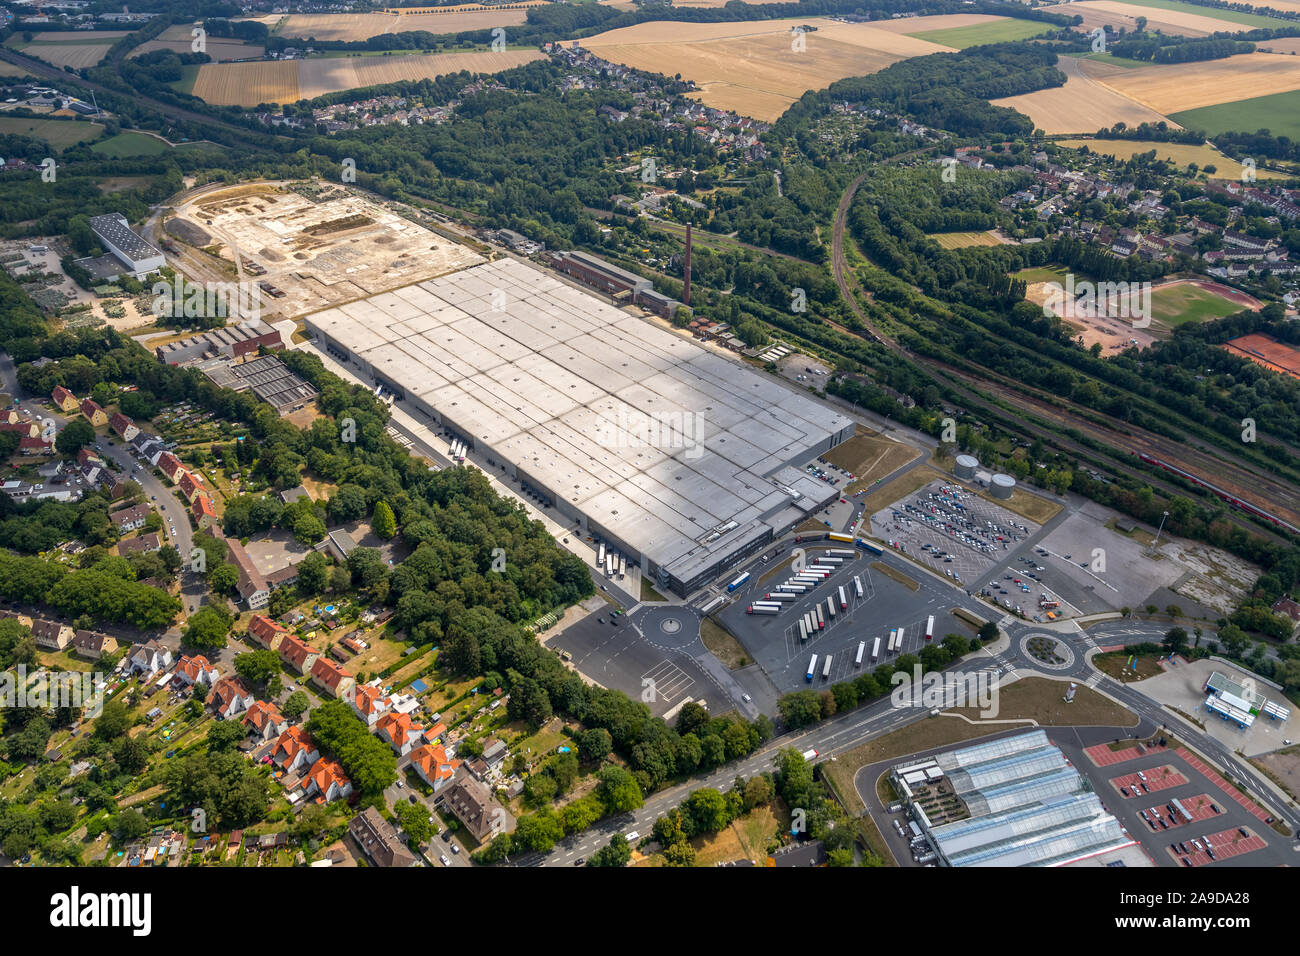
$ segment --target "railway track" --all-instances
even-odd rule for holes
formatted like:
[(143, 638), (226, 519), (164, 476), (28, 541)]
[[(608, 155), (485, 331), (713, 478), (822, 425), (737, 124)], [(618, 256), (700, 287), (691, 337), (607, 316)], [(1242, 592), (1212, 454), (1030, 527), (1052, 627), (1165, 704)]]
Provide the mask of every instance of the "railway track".
[[(854, 196), (869, 171), (856, 178), (846, 189), (837, 207), (832, 240), (832, 269), (839, 291), (872, 338), (900, 357), (917, 364), (944, 380), (970, 407), (1001, 416), (1007, 413), (972, 390), (976, 387), (991, 392), (1026, 419), (1031, 415), (1076, 431), (1101, 444), (1135, 455), (1146, 453), (1213, 482), (1259, 510), (1277, 514), (1292, 524), (1300, 524), (1300, 492), (1277, 480), (1207, 454), (1185, 444), (1133, 427), (1124, 432), (1097, 424), (1045, 402), (1032, 400), (1015, 390), (908, 351), (867, 318), (857, 301), (857, 294), (865, 294), (848, 268), (844, 248), (845, 223)], [(1028, 434), (1048, 440), (1085, 458), (1094, 459), (1099, 453), (1047, 428), (1034, 427), (1027, 420), (1017, 427)], [(1150, 485), (1183, 495), (1186, 491), (1170, 483), (1153, 480), (1150, 474), (1112, 460), (1111, 470), (1139, 477)], [(1288, 540), (1234, 514), (1233, 523), (1278, 541)]]

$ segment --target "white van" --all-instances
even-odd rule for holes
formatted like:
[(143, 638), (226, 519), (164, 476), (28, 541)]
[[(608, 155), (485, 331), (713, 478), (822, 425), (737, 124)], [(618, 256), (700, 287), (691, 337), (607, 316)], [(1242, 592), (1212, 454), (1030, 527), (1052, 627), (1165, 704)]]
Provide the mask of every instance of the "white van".
[(625, 838), (629, 844), (635, 843), (636, 841), (640, 839), (639, 831), (633, 830), (625, 834)]

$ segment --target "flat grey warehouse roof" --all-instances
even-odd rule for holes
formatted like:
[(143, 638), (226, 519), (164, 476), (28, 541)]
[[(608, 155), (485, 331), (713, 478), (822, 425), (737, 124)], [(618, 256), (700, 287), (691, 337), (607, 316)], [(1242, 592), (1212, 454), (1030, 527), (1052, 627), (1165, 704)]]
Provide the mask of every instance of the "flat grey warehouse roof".
[(795, 467), (852, 435), (853, 421), (687, 339), (626, 313), (525, 264), (507, 258), (310, 315), (307, 324), (405, 392), (407, 400), (426, 407), (507, 464), (659, 566), (707, 567), (710, 554), (723, 555), (776, 519), (788, 526), (834, 491)]

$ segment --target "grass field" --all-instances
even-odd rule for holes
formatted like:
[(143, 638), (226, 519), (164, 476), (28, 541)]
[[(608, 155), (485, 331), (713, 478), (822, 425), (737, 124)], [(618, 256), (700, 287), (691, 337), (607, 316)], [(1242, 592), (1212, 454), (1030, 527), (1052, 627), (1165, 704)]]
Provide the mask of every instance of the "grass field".
[[(1186, 14), (1190, 16), (1195, 15), (1242, 25), (1253, 28), (1274, 28), (1292, 25), (1289, 22), (1270, 17), (1227, 9), (1177, 2), (1177, 0), (1125, 0), (1126, 4)], [(1268, 6), (1267, 0), (1261, 0), (1260, 6)]]
[(826, 461), (843, 468), (856, 476), (852, 483), (844, 488), (846, 494), (856, 492), (860, 488), (869, 486), (919, 457), (919, 452), (910, 446), (859, 427), (858, 432), (850, 439), (823, 455)]
[(94, 152), (113, 158), (121, 158), (143, 156), (156, 156), (168, 152), (172, 147), (156, 137), (141, 133), (128, 131), (123, 132), (95, 144), (91, 147)]
[[(807, 91), (824, 88), (840, 78), (870, 74), (904, 58), (951, 50), (945, 47), (865, 23), (844, 23), (823, 18), (800, 18), (779, 20), (685, 24), (652, 20), (583, 39), (583, 46), (605, 59), (633, 68), (694, 80), (701, 90), (692, 96), (711, 107), (734, 110), (763, 121), (772, 121)], [(806, 25), (817, 28), (800, 36), (793, 33), (794, 28)]]
[(1044, 282), (1056, 282), (1064, 285), (1069, 271), (1065, 266), (1043, 266), (1021, 270), (1013, 274), (1012, 278), (1024, 280), (1028, 284)]
[(1233, 131), (1254, 132), (1260, 129), (1268, 129), (1274, 135), (1300, 139), (1300, 91), (1279, 93), (1178, 112), (1170, 115), (1171, 119), (1185, 127), (1202, 130), (1211, 136)]
[(927, 238), (934, 240), (944, 249), (957, 249), (978, 246), (995, 246), (1001, 244), (999, 240), (989, 232), (963, 232), (928, 234)]
[(1089, 53), (1085, 54), (1067, 54), (1077, 59), (1085, 59), (1127, 69), (1141, 68), (1151, 66), (1150, 62), (1121, 57), (1108, 53)]
[(47, 43), (35, 42), (21, 46), (20, 51), (61, 68), (67, 66), (77, 69), (87, 68), (98, 64), (104, 57), (114, 41), (107, 39), (100, 42), (91, 42), (81, 39), (75, 42), (51, 42)]
[(1057, 28), (1053, 25), (1025, 20), (1009, 18), (1001, 21), (968, 26), (906, 34), (912, 37), (934, 43), (959, 49), (985, 44), (1008, 42), (1026, 39)]
[[(1191, 163), (1196, 163), (1198, 167), (1215, 166), (1215, 177), (1240, 180), (1243, 168), (1238, 161), (1220, 152), (1210, 144), (1193, 145), (1131, 140), (1094, 140), (1073, 139), (1059, 141), (1059, 145), (1074, 148), (1085, 146), (1097, 154), (1114, 156), (1118, 159), (1128, 159), (1135, 155), (1155, 150), (1158, 158), (1173, 162), (1185, 168)], [(1262, 170), (1257, 171), (1258, 178), (1285, 178), (1283, 174)]]
[(100, 124), (70, 120), (55, 120), (20, 117), (0, 117), (0, 134), (14, 134), (32, 137), (46, 141), (54, 148), (61, 149), (96, 137), (102, 133), (104, 127)]

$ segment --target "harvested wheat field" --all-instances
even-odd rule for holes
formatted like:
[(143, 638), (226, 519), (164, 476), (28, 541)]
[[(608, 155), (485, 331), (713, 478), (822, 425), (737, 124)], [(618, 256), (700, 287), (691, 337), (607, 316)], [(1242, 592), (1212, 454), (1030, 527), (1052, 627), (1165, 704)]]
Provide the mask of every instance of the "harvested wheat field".
[[(952, 51), (948, 47), (877, 29), (872, 24), (851, 24), (816, 18), (735, 23), (674, 23), (655, 21), (616, 30), (583, 40), (583, 46), (602, 58), (633, 68), (693, 80), (701, 89), (693, 97), (710, 106), (730, 110), (765, 121), (773, 121), (806, 91), (824, 88), (840, 78), (870, 74), (904, 58)], [(806, 24), (818, 29), (796, 37), (792, 28)], [(794, 40), (803, 42), (799, 50)]]
[[(162, 49), (178, 53), (193, 53), (193, 25), (180, 24), (169, 27), (156, 38), (133, 49), (131, 53), (132, 57), (138, 56)], [(209, 36), (204, 37), (205, 46), (204, 51), (215, 61), (259, 57), (265, 55), (265, 46), (249, 44), (237, 39), (224, 37)]]
[(1129, 72), (1119, 67), (1063, 56), (1058, 59), (1057, 67), (1067, 75), (1067, 81), (1064, 86), (991, 101), (995, 105), (1013, 108), (1026, 115), (1047, 134), (1095, 132), (1103, 128), (1109, 128), (1121, 121), (1133, 126), (1146, 122), (1167, 122), (1171, 127), (1180, 128), (1165, 116), (1102, 84), (1101, 78)]
[(968, 27), (1009, 19), (1004, 17), (980, 14), (949, 14), (932, 16), (912, 17), (875, 21), (869, 24), (872, 28), (898, 34), (910, 34)]
[(1300, 58), (1260, 53), (1252, 53), (1218, 60), (1154, 66), (1122, 71), (1098, 78), (1097, 82), (1155, 111), (1166, 114), (1300, 89)]
[(1208, 15), (1201, 15), (1110, 0), (1081, 0), (1075, 2), (1040, 8), (1044, 11), (1067, 16), (1081, 15), (1084, 21), (1077, 29), (1087, 33), (1100, 26), (1108, 26), (1113, 33), (1122, 27), (1127, 32), (1135, 32), (1137, 16), (1147, 17), (1147, 32), (1159, 31), (1165, 34), (1190, 37), (1203, 37), (1213, 33), (1232, 30), (1236, 26), (1247, 29), (1244, 25), (1236, 25)]
[(478, 51), (461, 53), (380, 57), (355, 57), (310, 59), (299, 62), (298, 84), (300, 97), (308, 99), (338, 91), (403, 81), (427, 79), (463, 71), (478, 73), (497, 73), (542, 58), (542, 53), (532, 50), (508, 50), (502, 52)]
[(456, 72), (495, 73), (542, 58), (541, 52), (530, 50), (505, 51), (498, 53), (482, 50), (473, 52), (444, 54), (312, 58), (305, 60), (270, 62), (259, 61), (202, 65), (194, 86), (194, 95), (213, 105), (255, 106), (260, 103), (287, 103), (340, 91), (402, 81), (428, 79)]
[[(1216, 177), (1237, 180), (1241, 179), (1243, 168), (1240, 162), (1222, 153), (1209, 143), (1198, 145), (1168, 143), (1148, 141), (1095, 139), (1070, 139), (1058, 141), (1058, 145), (1071, 148), (1086, 147), (1098, 155), (1109, 155), (1125, 160), (1141, 153), (1156, 151), (1157, 158), (1170, 161), (1184, 168), (1194, 162), (1201, 168), (1214, 165)], [(1265, 169), (1257, 169), (1256, 174), (1259, 179), (1279, 179), (1288, 178), (1285, 174)]]
[(205, 64), (200, 67), (193, 88), (193, 95), (213, 105), (234, 105), (250, 107), (263, 103), (289, 103), (299, 99), (298, 69), (299, 63), (295, 61), (255, 61), (244, 63), (222, 64)]
[(278, 32), (277, 36), (328, 41), (355, 41), (390, 33), (424, 31), (435, 34), (445, 34), (518, 25), (525, 22), (528, 7), (545, 5), (546, 0), (529, 0), (502, 7), (486, 7), (476, 4), (448, 7), (436, 13), (393, 14), (389, 13), (335, 14), (291, 14)]
[(1258, 51), (1289, 55), (1295, 54), (1300, 55), (1300, 37), (1289, 37), (1262, 41), (1257, 42), (1256, 46)]
[(86, 43), (101, 40), (115, 41), (125, 36), (129, 35), (130, 31), (120, 30), (86, 32), (80, 31), (73, 32), (63, 31), (44, 31), (36, 33), (33, 37), (33, 42), (37, 43), (56, 42), (75, 42)]
[(30, 43), (19, 48), (21, 52), (40, 59), (59, 68), (70, 67), (75, 70), (83, 69), (95, 66), (106, 56), (113, 41), (106, 40), (96, 43)]

